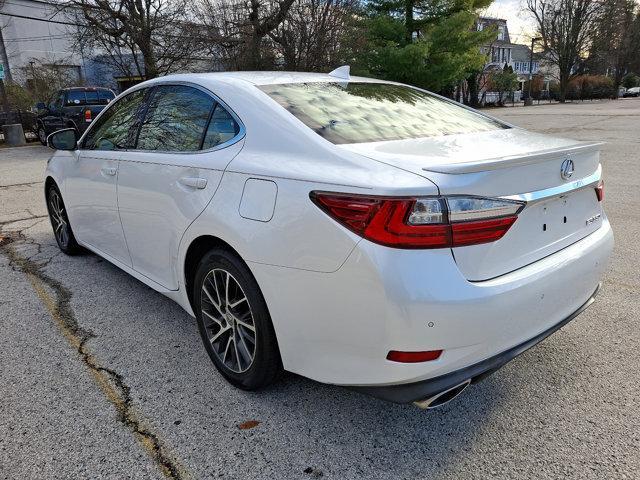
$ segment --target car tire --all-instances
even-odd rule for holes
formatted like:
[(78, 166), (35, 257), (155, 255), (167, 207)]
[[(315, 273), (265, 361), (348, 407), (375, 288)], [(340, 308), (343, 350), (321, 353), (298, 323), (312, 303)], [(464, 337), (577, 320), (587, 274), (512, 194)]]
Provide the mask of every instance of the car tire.
[(206, 350), (216, 368), (229, 383), (243, 390), (259, 390), (274, 382), (282, 368), (276, 337), (266, 303), (257, 283), (248, 268), (238, 256), (228, 250), (216, 248), (210, 251), (201, 259), (195, 277), (193, 295), (194, 305), (199, 331)]
[(46, 146), (47, 144), (47, 136), (46, 131), (43, 125), (39, 125), (37, 129), (37, 134), (38, 138), (42, 145)]
[(73, 233), (62, 197), (61, 193), (56, 185), (52, 185), (47, 188), (46, 201), (48, 211), (55, 239), (61, 251), (68, 255), (75, 255), (81, 252), (81, 248), (78, 244)]

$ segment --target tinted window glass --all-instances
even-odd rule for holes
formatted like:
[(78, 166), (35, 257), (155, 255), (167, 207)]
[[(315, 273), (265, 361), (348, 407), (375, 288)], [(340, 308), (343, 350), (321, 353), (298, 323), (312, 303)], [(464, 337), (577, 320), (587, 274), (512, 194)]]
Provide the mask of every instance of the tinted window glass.
[(85, 93), (84, 91), (76, 91), (72, 90), (67, 92), (67, 105), (78, 105), (85, 104), (86, 100)]
[(94, 150), (108, 150), (123, 149), (129, 147), (129, 131), (134, 124), (137, 118), (136, 114), (142, 102), (146, 89), (143, 89), (132, 92), (119, 100), (109, 108), (103, 114), (92, 126), (84, 141), (84, 148)]
[(85, 92), (86, 102), (88, 104), (97, 104), (99, 100), (97, 91), (87, 91)]
[(58, 109), (62, 108), (64, 104), (64, 93), (61, 93), (58, 97), (53, 105), (53, 108), (57, 110)]
[(105, 104), (109, 102), (115, 98), (115, 96), (113, 92), (106, 90), (99, 90), (98, 93), (101, 103), (105, 103)]
[(170, 151), (192, 151), (199, 150), (210, 113), (214, 103), (213, 98), (201, 91), (192, 87), (177, 85), (165, 85), (157, 87), (153, 94), (143, 123), (140, 130), (136, 149), (147, 150)]
[(114, 98), (113, 93), (105, 90), (92, 90), (85, 92), (86, 98), (86, 103), (93, 105), (106, 105), (110, 100)]
[(336, 144), (368, 142), (438, 136), (495, 130), (509, 127), (497, 121), (430, 94), (409, 87), (382, 83), (318, 83), (267, 85), (259, 87), (319, 135)]
[(203, 144), (203, 149), (208, 149), (229, 141), (239, 133), (239, 126), (230, 114), (219, 104), (217, 104), (209, 124)]

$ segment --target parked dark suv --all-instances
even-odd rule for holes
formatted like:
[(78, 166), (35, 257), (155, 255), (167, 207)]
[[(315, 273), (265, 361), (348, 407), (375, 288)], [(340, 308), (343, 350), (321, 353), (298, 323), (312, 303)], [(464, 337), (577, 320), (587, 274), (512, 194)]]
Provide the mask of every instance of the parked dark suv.
[(55, 131), (65, 128), (73, 128), (77, 131), (78, 137), (82, 134), (95, 117), (115, 96), (112, 90), (105, 88), (83, 87), (76, 87), (59, 90), (51, 99), (48, 104), (41, 103), (37, 105), (39, 111), (36, 121), (36, 129), (40, 142), (45, 146), (47, 136)]

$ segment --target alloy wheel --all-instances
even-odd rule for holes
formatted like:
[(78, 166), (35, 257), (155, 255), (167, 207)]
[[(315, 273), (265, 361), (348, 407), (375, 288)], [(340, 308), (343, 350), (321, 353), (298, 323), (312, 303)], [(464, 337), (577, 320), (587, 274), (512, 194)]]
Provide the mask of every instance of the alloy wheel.
[(253, 363), (256, 351), (256, 330), (253, 316), (248, 299), (239, 283), (232, 274), (221, 268), (215, 268), (205, 276), (202, 286), (201, 305), (202, 317), (207, 337), (216, 356), (224, 366), (233, 372), (240, 373), (247, 371)]
[(49, 196), (49, 210), (52, 223), (53, 224), (54, 234), (58, 242), (64, 247), (68, 246), (69, 240), (69, 231), (66, 213), (62, 200), (59, 194), (56, 190), (51, 190)]

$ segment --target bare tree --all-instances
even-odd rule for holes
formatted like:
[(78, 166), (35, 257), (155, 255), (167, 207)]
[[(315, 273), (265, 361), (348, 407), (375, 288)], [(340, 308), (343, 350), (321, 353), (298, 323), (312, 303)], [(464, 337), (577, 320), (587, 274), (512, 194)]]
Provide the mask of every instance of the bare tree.
[(600, 15), (596, 22), (595, 37), (591, 47), (588, 64), (591, 70), (597, 73), (609, 75), (613, 78), (616, 92), (618, 91), (624, 77), (633, 66), (634, 60), (639, 56), (638, 49), (640, 42), (640, 9), (635, 0), (610, 0), (604, 4)]
[(134, 70), (138, 75), (151, 78), (184, 68), (193, 60), (192, 53), (197, 35), (190, 34), (189, 27), (194, 24), (188, 20), (189, 0), (68, 0), (60, 6), (75, 14), (79, 24), (84, 25), (78, 29), (77, 38), (79, 44), (98, 48), (106, 53), (115, 66), (124, 73)]
[(590, 46), (594, 31), (594, 23), (600, 13), (603, 3), (607, 0), (527, 0), (527, 8), (533, 15), (537, 24), (538, 33), (542, 37), (545, 48), (549, 55), (549, 61), (557, 67), (560, 87), (560, 102), (564, 102), (569, 82), (574, 74), (574, 70)]
[(333, 67), (339, 62), (347, 36), (353, 38), (354, 21), (352, 16), (359, 0), (296, 0), (291, 7), (284, 21), (275, 29), (269, 35), (275, 44), (276, 50), (283, 60), (283, 67), (287, 70), (294, 70), (317, 71)]
[(210, 51), (220, 57), (224, 68), (243, 70), (260, 70), (273, 68), (274, 56), (273, 46), (270, 41), (269, 35), (284, 21), (294, 0), (203, 0), (200, 7), (199, 18), (207, 26), (208, 36), (207, 40)]

